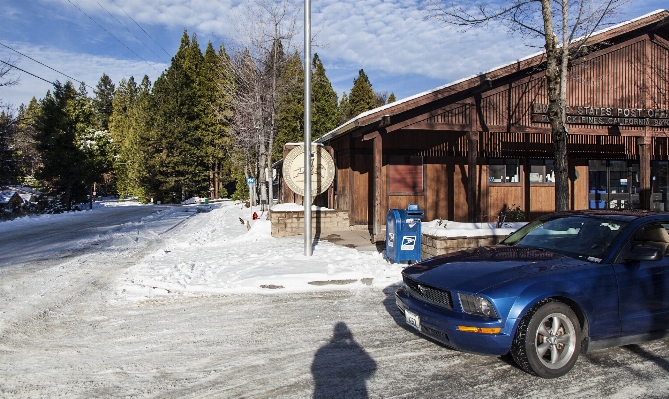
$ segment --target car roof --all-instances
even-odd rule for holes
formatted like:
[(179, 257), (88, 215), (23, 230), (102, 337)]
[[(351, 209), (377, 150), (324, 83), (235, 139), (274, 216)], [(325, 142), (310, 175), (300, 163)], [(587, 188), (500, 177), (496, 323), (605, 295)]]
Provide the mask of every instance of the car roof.
[(639, 219), (645, 218), (652, 219), (664, 217), (669, 217), (669, 213), (665, 212), (655, 212), (644, 210), (581, 210), (577, 211), (570, 211), (558, 212), (542, 216), (541, 219), (551, 219), (557, 217), (572, 216), (589, 217), (604, 218), (629, 222)]

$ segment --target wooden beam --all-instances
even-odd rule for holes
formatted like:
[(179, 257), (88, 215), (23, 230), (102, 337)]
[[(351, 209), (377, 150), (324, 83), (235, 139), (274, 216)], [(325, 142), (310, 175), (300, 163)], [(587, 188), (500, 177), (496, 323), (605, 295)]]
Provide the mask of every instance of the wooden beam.
[(477, 209), (477, 205), (476, 201), (477, 197), (477, 174), (478, 152), (478, 147), (479, 133), (472, 130), (467, 133), (467, 139), (468, 149), (467, 153), (468, 165), (468, 179), (467, 192), (468, 214), (468, 221), (471, 223), (476, 222)]
[(382, 233), (384, 221), (381, 204), (382, 205), (383, 188), (382, 183), (382, 157), (383, 141), (381, 133), (376, 131), (373, 140), (374, 182), (374, 193), (373, 216), (373, 242), (383, 240), (384, 237)]
[(423, 130), (446, 131), (470, 131), (470, 124), (456, 124), (434, 123), (420, 122), (404, 127), (403, 130)]
[[(600, 136), (622, 136), (637, 137), (645, 131), (642, 129), (635, 130), (627, 129), (621, 129), (617, 126), (603, 126), (598, 128), (586, 128), (568, 127), (569, 134)], [(470, 125), (466, 124), (456, 124), (434, 123), (418, 122), (402, 128), (402, 130), (420, 130), (443, 131), (454, 131), (465, 132), (470, 131)], [(491, 132), (502, 133), (508, 132), (513, 133), (551, 134), (551, 127), (521, 126), (515, 125), (510, 127), (499, 125), (489, 125), (487, 131)], [(657, 137), (667, 137), (669, 134), (669, 130), (665, 131), (648, 131), (648, 134)]]
[(424, 121), (428, 119), (460, 107), (467, 104), (459, 103), (452, 103), (452, 104), (434, 109), (427, 112), (405, 120), (391, 125), (386, 128), (386, 132), (390, 133), (391, 132), (404, 128), (415, 129), (412, 125), (419, 123), (424, 123)]

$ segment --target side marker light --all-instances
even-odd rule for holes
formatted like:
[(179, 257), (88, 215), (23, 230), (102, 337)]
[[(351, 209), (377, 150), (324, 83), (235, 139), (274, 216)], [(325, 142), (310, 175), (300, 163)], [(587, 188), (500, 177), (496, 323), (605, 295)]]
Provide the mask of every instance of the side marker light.
[(501, 328), (485, 328), (466, 326), (458, 326), (458, 330), (464, 332), (468, 332), (484, 334), (498, 334), (501, 332)]

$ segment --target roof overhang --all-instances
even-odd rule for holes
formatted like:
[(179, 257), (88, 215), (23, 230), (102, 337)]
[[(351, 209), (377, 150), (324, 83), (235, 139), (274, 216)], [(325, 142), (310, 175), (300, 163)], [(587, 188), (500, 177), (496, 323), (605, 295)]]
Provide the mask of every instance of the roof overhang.
[[(436, 101), (449, 96), (455, 93), (480, 86), (482, 79), (498, 79), (520, 70), (524, 70), (530, 67), (539, 65), (545, 61), (545, 52), (541, 51), (478, 74), (472, 75), (438, 87), (362, 113), (315, 140), (316, 143), (326, 143), (338, 137), (353, 131), (365, 128), (384, 127), (388, 124), (381, 119), (391, 120), (393, 115), (397, 115), (410, 109)], [(637, 18), (614, 25), (593, 33), (587, 40), (593, 44), (600, 43), (620, 35), (655, 24), (662, 26), (669, 23), (669, 11), (660, 9)], [(574, 39), (574, 44), (587, 39), (583, 38)]]

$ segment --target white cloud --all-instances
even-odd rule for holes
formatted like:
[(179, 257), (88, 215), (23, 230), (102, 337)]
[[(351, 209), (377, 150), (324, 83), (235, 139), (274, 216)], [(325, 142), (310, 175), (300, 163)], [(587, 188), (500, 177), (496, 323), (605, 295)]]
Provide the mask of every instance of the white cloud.
[[(22, 53), (43, 63), (60, 72), (86, 84), (91, 87), (95, 87), (103, 73), (108, 74), (114, 83), (118, 83), (121, 79), (133, 76), (140, 82), (144, 75), (148, 75), (152, 83), (168, 65), (150, 62), (151, 66), (141, 61), (118, 59), (64, 51), (60, 49), (46, 46), (35, 46), (25, 43), (19, 43), (7, 42), (8, 46)], [(27, 104), (33, 96), (40, 99), (52, 88), (51, 84), (22, 72), (17, 71), (11, 76), (20, 76), (20, 81), (18, 85), (1, 89), (0, 96), (3, 102), (17, 106), (22, 103)], [(14, 59), (20, 59), (18, 67), (52, 82), (59, 81), (63, 83), (69, 79), (65, 76), (24, 57), (19, 56), (3, 47), (0, 47), (0, 59), (7, 59), (10, 55)], [(89, 87), (89, 95), (94, 95)], [(78, 87), (79, 83), (73, 82)]]
[[(318, 52), (338, 93), (349, 90), (359, 68), (364, 68), (374, 84), (374, 76), (393, 81), (393, 87), (387, 88), (405, 97), (426, 89), (409, 86), (404, 80), (414, 82), (422, 76), (427, 83), (437, 81), (439, 85), (507, 63), (536, 51), (520, 39), (500, 30), (484, 29), (459, 32), (436, 21), (427, 19), (421, 8), (424, 2), (420, 0), (321, 0), (312, 3), (312, 32), (318, 36), (313, 51)], [(105, 12), (111, 13), (150, 45), (155, 45), (139, 31), (123, 10), (144, 27), (179, 33), (172, 37), (153, 37), (169, 51), (176, 49), (181, 29), (187, 28), (190, 33), (197, 32), (200, 38), (235, 37), (234, 25), (250, 25), (252, 21), (244, 21), (243, 0), (70, 0), (88, 14), (119, 35), (129, 35)], [(40, 60), (84, 80), (93, 86), (105, 71), (115, 82), (124, 76), (149, 74), (153, 81), (158, 74), (142, 61), (117, 59), (130, 56), (124, 48), (121, 56), (102, 57), (58, 50), (55, 43), (48, 47), (39, 47), (22, 44), (28, 53), (40, 55)], [(24, 76), (21, 86), (3, 90), (0, 96), (17, 98), (19, 102), (27, 101), (35, 92), (34, 88), (49, 85)], [(39, 0), (44, 4), (62, 9), (61, 18), (81, 18), (79, 26), (84, 26), (84, 22), (94, 30), (99, 30), (66, 0)], [(666, 0), (642, 0), (623, 18), (631, 18), (661, 7)], [(298, 13), (296, 43), (301, 51), (302, 29), (301, 0), (293, 0)], [(15, 16), (20, 12), (20, 5), (1, 8)], [(32, 71), (36, 70), (31, 61), (24, 59), (19, 66)], [(47, 71), (41, 72), (50, 79), (64, 79)], [(100, 31), (100, 37), (89, 40), (113, 41)], [(128, 38), (128, 46), (143, 46), (135, 40)], [(375, 84), (376, 89), (387, 90), (381, 85)], [(160, 65), (157, 69), (162, 70), (166, 65)], [(225, 43), (228, 49), (232, 43)]]

